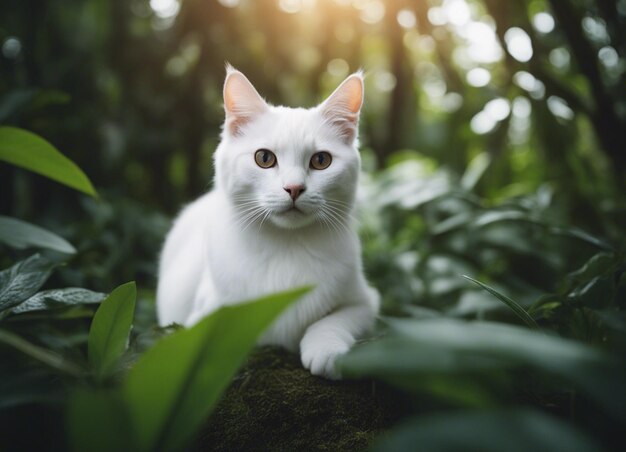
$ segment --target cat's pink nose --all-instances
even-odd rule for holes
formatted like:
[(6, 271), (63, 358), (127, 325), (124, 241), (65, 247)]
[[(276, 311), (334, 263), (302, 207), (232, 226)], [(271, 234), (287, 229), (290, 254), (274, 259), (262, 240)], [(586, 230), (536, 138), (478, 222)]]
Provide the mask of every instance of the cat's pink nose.
[(295, 202), (298, 197), (305, 191), (305, 186), (300, 184), (301, 185), (299, 185), (290, 184), (283, 187), (286, 192), (290, 195), (291, 199)]

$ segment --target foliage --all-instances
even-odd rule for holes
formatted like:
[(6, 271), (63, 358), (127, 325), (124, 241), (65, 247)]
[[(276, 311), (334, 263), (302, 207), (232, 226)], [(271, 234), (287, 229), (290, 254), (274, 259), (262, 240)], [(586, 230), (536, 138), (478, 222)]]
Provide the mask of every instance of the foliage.
[(566, 424), (542, 413), (523, 409), (516, 410), (495, 410), (490, 412), (454, 413), (412, 419), (399, 427), (396, 434), (380, 441), (373, 450), (377, 451), (402, 450), (410, 450), (416, 443), (430, 451), (468, 450), (495, 451), (501, 450), (503, 444), (507, 444), (507, 450), (520, 452), (530, 450), (571, 451), (599, 451), (601, 447)]
[(4, 161), (40, 174), (95, 197), (96, 193), (91, 183), (84, 173), (71, 161), (64, 156), (49, 143), (40, 137), (27, 131), (12, 127), (0, 127), (0, 160)]
[(136, 288), (133, 281), (116, 288), (102, 303), (92, 320), (88, 338), (88, 355), (90, 365), (98, 379), (102, 379), (109, 374), (121, 357), (127, 347), (128, 337), (130, 333), (135, 308), (136, 294)]
[[(68, 430), (71, 446), (77, 450), (110, 450), (119, 448), (137, 450), (171, 450), (180, 448), (190, 441), (202, 422), (207, 416), (258, 337), (287, 306), (309, 290), (305, 288), (270, 296), (251, 302), (221, 308), (190, 329), (176, 332), (161, 341), (137, 360), (119, 388), (94, 390), (74, 389), (68, 401)], [(41, 311), (50, 319), (54, 314), (46, 312), (61, 305), (101, 303), (92, 320), (87, 339), (88, 367), (74, 361), (61, 354), (32, 343), (7, 329), (0, 329), (0, 342), (46, 366), (49, 370), (76, 379), (72, 386), (76, 387), (91, 374), (99, 387), (115, 373), (120, 371), (120, 361), (127, 350), (135, 311), (136, 287), (134, 281), (121, 285), (103, 300), (99, 295), (83, 289), (66, 289), (37, 292), (49, 277), (56, 263), (36, 254), (0, 273), (0, 318), (13, 315), (18, 318), (33, 311)], [(0, 231), (5, 243), (19, 249), (34, 247), (74, 253), (74, 248), (65, 240), (46, 230), (6, 217), (0, 217), (4, 226)], [(62, 155), (50, 145), (33, 150), (16, 139), (6, 161), (17, 163), (15, 156), (21, 150), (21, 166), (34, 170), (70, 186), (74, 174), (65, 172), (63, 166), (56, 167), (45, 157)], [(35, 142), (44, 142), (36, 136)], [(15, 234), (19, 240), (10, 240)]]
[[(211, 410), (260, 334), (286, 307), (309, 290), (301, 289), (270, 296), (250, 302), (221, 308), (188, 330), (180, 330), (161, 340), (138, 360), (128, 374), (117, 392), (77, 392), (70, 401), (68, 419), (72, 444), (76, 450), (91, 450), (96, 447), (106, 451), (121, 445), (124, 450), (150, 451), (155, 450), (177, 450), (189, 442)], [(107, 418), (91, 418), (90, 413), (107, 413)], [(119, 331), (112, 322), (109, 327)]]
[[(367, 270), (384, 295), (385, 314), (378, 339), (359, 345), (341, 361), (343, 374), (353, 377), (375, 377), (388, 382), (415, 396), (417, 405), (424, 403), (455, 407), (456, 411), (433, 417), (419, 417), (398, 428), (379, 448), (386, 450), (404, 450), (415, 441), (429, 449), (446, 450), (458, 442), (481, 450), (485, 441), (498, 442), (500, 416), (517, 418), (526, 440), (552, 450), (551, 442), (567, 431), (577, 431), (569, 437), (582, 450), (597, 450), (596, 442), (613, 449), (618, 443), (616, 426), (626, 423), (623, 401), (626, 397), (626, 373), (623, 313), (626, 290), (626, 264), (623, 237), (606, 238), (617, 225), (607, 218), (592, 227), (606, 231), (603, 237), (579, 229), (559, 204), (558, 193), (544, 185), (537, 193), (494, 201), (480, 197), (463, 182), (472, 178), (476, 183), (490, 171), (490, 165), (481, 165), (482, 174), (456, 176), (411, 153), (367, 182), (364, 187), (365, 204), (361, 212)], [(466, 438), (460, 425), (475, 425), (478, 431)], [(504, 413), (498, 409), (530, 405), (536, 408)], [(569, 406), (584, 406), (585, 414), (566, 414)], [(557, 421), (536, 410), (548, 408), (563, 419)], [(588, 426), (591, 421), (597, 430), (597, 418), (606, 424), (597, 431)], [(459, 431), (459, 437), (449, 435), (450, 430)], [(508, 324), (520, 322), (529, 329)]]
[[(237, 349), (209, 389), (197, 381), (158, 410), (142, 400), (159, 389), (180, 390), (181, 374), (167, 373), (174, 383), (153, 376), (162, 356), (181, 355), (189, 365), (178, 370), (188, 376), (207, 369), (191, 365), (222, 351), (200, 348), (203, 338), (219, 334), (208, 318), (200, 329), (174, 332), (155, 328), (154, 291), (157, 256), (172, 213), (211, 185), (211, 161), (223, 115), (220, 99), (225, 60), (244, 71), (272, 104), (314, 105), (352, 70), (365, 69), (367, 97), (360, 127), (364, 168), (360, 213), (364, 260), (369, 279), (383, 294), (383, 318), (372, 339), (360, 345), (341, 363), (345, 375), (384, 380), (402, 390), (412, 412), (374, 448), (400, 451), (417, 444), (430, 451), (461, 446), (485, 450), (504, 441), (525, 447), (573, 450), (619, 449), (624, 419), (626, 330), (626, 198), (624, 190), (626, 134), (626, 51), (624, 2), (597, 0), (431, 0), (297, 1), (61, 0), (53, 2), (18, 2), (0, 7), (0, 427), (4, 444), (22, 438), (21, 426), (40, 431), (43, 445), (112, 449), (151, 448), (157, 431), (164, 431), (161, 446), (185, 446), (253, 341), (229, 344)], [(183, 407), (187, 426), (160, 430), (163, 420)], [(124, 281), (137, 281), (137, 294), (126, 287), (105, 295)], [(141, 438), (128, 428), (140, 419)], [(221, 312), (222, 321), (233, 322), (231, 312)]]

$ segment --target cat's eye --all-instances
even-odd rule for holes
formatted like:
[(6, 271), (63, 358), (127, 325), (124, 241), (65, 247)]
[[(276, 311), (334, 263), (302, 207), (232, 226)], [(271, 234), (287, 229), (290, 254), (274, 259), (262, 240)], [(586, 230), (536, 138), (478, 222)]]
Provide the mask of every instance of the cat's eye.
[(277, 161), (276, 157), (274, 153), (266, 149), (258, 149), (255, 154), (255, 161), (259, 167), (267, 169), (275, 166)]
[(310, 161), (310, 168), (318, 170), (323, 170), (329, 167), (332, 161), (332, 158), (329, 152), (322, 151), (314, 154)]

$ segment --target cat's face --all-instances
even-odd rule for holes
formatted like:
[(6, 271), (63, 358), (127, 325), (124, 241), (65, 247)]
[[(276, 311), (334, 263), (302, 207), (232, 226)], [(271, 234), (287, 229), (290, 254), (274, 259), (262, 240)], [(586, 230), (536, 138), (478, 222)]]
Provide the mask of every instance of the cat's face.
[(244, 228), (267, 224), (287, 229), (296, 229), (316, 223), (331, 230), (339, 230), (345, 226), (353, 206), (361, 161), (356, 146), (357, 120), (363, 97), (363, 85), (361, 74), (350, 76), (323, 104), (311, 109), (298, 109), (270, 106), (263, 101), (245, 77), (239, 72), (229, 69), (224, 90), (226, 119), (222, 141), (216, 152), (216, 182), (228, 195), (237, 212), (239, 224)]

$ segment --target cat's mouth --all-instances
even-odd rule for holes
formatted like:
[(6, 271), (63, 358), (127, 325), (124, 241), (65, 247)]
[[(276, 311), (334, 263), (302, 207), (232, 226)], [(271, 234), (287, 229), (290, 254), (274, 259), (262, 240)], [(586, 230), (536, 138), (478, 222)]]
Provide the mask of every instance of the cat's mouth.
[(295, 213), (304, 214), (305, 212), (303, 211), (294, 204), (291, 205), (278, 212), (280, 214), (284, 214)]
[(311, 223), (315, 219), (312, 215), (298, 206), (294, 204), (288, 206), (284, 206), (281, 210), (275, 210), (275, 214), (270, 217), (276, 225), (284, 228), (291, 229), (299, 228)]
[(294, 205), (290, 206), (285, 209), (282, 210), (278, 213), (281, 215), (285, 215), (289, 216), (294, 215), (304, 215), (304, 212)]

